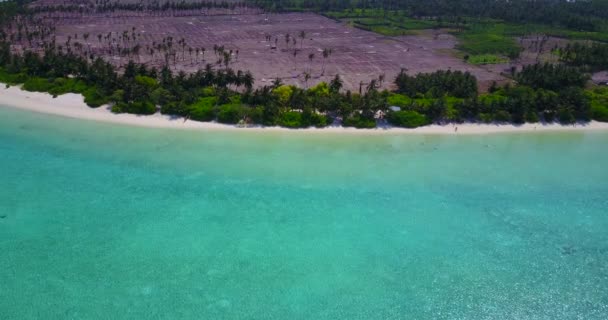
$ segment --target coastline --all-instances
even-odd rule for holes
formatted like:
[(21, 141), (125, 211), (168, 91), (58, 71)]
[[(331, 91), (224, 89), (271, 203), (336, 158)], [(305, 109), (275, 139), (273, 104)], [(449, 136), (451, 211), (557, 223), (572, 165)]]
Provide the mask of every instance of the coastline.
[(49, 93), (30, 92), (23, 90), (18, 86), (13, 86), (6, 88), (4, 84), (0, 84), (0, 106), (4, 106), (19, 109), (71, 118), (126, 125), (142, 127), (194, 130), (227, 130), (250, 131), (272, 131), (318, 133), (382, 134), (431, 134), (454, 135), (483, 134), (519, 132), (566, 131), (608, 130), (608, 123), (593, 121), (583, 124), (568, 125), (554, 124), (525, 124), (521, 125), (503, 124), (480, 124), (472, 123), (441, 125), (431, 125), (412, 129), (391, 127), (387, 128), (363, 129), (337, 127), (294, 129), (279, 127), (270, 127), (254, 126), (245, 128), (213, 122), (200, 122), (158, 114), (151, 115), (118, 114), (112, 113), (109, 106), (102, 106), (98, 108), (91, 108), (85, 105), (83, 95), (71, 93), (53, 98)]

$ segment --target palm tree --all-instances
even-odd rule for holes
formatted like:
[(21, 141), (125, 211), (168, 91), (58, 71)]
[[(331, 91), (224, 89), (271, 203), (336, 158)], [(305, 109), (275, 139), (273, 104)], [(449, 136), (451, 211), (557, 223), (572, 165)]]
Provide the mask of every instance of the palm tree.
[(309, 73), (313, 72), (312, 71), (312, 62), (314, 59), (315, 55), (314, 53), (310, 53), (308, 56), (309, 62)]
[(324, 50), (323, 48), (323, 52), (322, 54), (324, 59), (323, 60), (322, 74), (320, 75), (324, 75), (325, 71), (326, 61), (330, 56), (332, 54), (332, 50), (330, 49), (325, 48)]
[(304, 44), (304, 40), (306, 36), (306, 35), (305, 31), (301, 31), (299, 35), (301, 39), (300, 44), (302, 50), (303, 42)]
[(286, 48), (289, 49), (290, 37), (291, 37), (289, 33), (286, 33), (285, 36)]
[(141, 48), (142, 47), (138, 44), (134, 46), (132, 50), (133, 52), (137, 57), (138, 63), (140, 60), (140, 58), (139, 53)]
[(182, 60), (185, 60), (185, 52), (186, 42), (184, 38), (180, 38), (182, 39), (178, 41), (178, 44), (181, 44), (182, 48)]
[(293, 53), (294, 61), (294, 70), (297, 69), (297, 58), (296, 60), (298, 52), (297, 49), (294, 49)]
[(304, 76), (306, 89), (308, 89), (308, 79), (309, 81), (311, 77), (310, 73), (306, 72), (305, 72)]
[(330, 83), (330, 89), (334, 92), (339, 92), (343, 85), (343, 82), (338, 74), (336, 74), (336, 75), (332, 81)]
[(277, 88), (281, 86), (282, 86), (282, 82), (281, 79), (277, 77), (277, 79), (276, 77), (272, 84), (272, 87), (276, 89)]
[(242, 82), (243, 84), (249, 92), (251, 90), (254, 82), (254, 80), (253, 76), (251, 72), (247, 71), (243, 76), (242, 78)]
[(90, 44), (88, 43), (89, 33), (85, 33), (83, 36), (84, 39), (88, 47), (88, 48), (90, 52)]
[(231, 61), (231, 56), (229, 52), (223, 52), (223, 61), (226, 69), (228, 69), (229, 64)]

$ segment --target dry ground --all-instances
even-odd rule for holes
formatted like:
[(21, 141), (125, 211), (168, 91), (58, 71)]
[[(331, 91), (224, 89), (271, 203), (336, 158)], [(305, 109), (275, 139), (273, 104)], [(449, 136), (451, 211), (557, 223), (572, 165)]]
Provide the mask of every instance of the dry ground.
[[(134, 27), (142, 36), (137, 40), (142, 47), (160, 42), (164, 37), (171, 36), (177, 41), (183, 37), (187, 42), (187, 47), (206, 48), (205, 61), (190, 59), (187, 51), (183, 59), (178, 58), (175, 70), (193, 71), (217, 60), (212, 49), (214, 45), (223, 45), (229, 50), (233, 50), (233, 69), (250, 70), (256, 79), (256, 86), (269, 85), (277, 76), (285, 83), (307, 86), (303, 75), (307, 70), (312, 76), (309, 86), (321, 81), (330, 81), (337, 73), (343, 78), (346, 88), (357, 91), (361, 82), (366, 83), (382, 74), (387, 78), (383, 86), (388, 87), (401, 68), (405, 68), (411, 74), (445, 69), (468, 71), (475, 75), (483, 86), (495, 80), (505, 80), (500, 74), (506, 66), (474, 66), (468, 64), (448, 52), (456, 45), (456, 38), (444, 33), (437, 35), (430, 32), (415, 36), (387, 37), (355, 28), (312, 13), (295, 13), (270, 15), (242, 12), (238, 14), (220, 15), (216, 12), (207, 12), (207, 16), (199, 12), (191, 12), (186, 16), (151, 16), (142, 12), (118, 12), (110, 14), (95, 14), (84, 16), (77, 14), (64, 13), (54, 18), (57, 29), (57, 43), (65, 42), (68, 35), (90, 33), (88, 44), (94, 52), (106, 45), (98, 42), (96, 35), (111, 32), (119, 34)], [(165, 59), (158, 54), (154, 59), (143, 50), (138, 60), (159, 67)], [(296, 37), (298, 54), (294, 62), (292, 43), (287, 49), (285, 42), (286, 32)], [(107, 58), (118, 65), (125, 63), (128, 58), (115, 56)], [(322, 52), (325, 48), (333, 50), (333, 54), (324, 62)], [(301, 45), (299, 35), (302, 30), (307, 36)], [(278, 39), (278, 49), (272, 49), (274, 38)], [(311, 53), (316, 55), (311, 63), (308, 57)], [(272, 41), (266, 41), (266, 35), (272, 36)], [(322, 71), (325, 62), (327, 68), (323, 76)]]

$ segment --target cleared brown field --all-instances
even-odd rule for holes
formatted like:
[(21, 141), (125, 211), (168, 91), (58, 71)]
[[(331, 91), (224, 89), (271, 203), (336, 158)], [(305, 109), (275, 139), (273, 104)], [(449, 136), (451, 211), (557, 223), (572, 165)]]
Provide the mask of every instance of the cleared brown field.
[[(116, 65), (123, 65), (130, 59), (158, 67), (166, 63), (167, 58), (157, 51), (151, 55), (150, 49), (172, 36), (174, 44), (183, 38), (186, 45), (173, 44), (177, 55), (169, 60), (173, 70), (191, 72), (203, 67), (208, 63), (220, 68), (217, 63), (221, 56), (214, 54), (213, 46), (224, 46), (227, 52), (232, 50), (230, 67), (234, 69), (251, 70), (256, 80), (256, 86), (268, 85), (277, 77), (285, 83), (308, 87), (320, 81), (330, 81), (337, 73), (343, 78), (346, 88), (357, 91), (360, 86), (381, 75), (385, 76), (384, 87), (388, 87), (403, 67), (409, 73), (430, 72), (445, 69), (468, 71), (475, 75), (483, 86), (491, 82), (504, 80), (500, 73), (504, 67), (489, 67), (468, 65), (448, 52), (456, 45), (456, 39), (445, 33), (425, 33), (415, 36), (387, 37), (352, 27), (312, 13), (267, 14), (251, 13), (248, 8), (223, 12), (219, 9), (180, 11), (178, 16), (165, 16), (161, 13), (152, 14), (130, 11), (81, 15), (77, 13), (54, 13), (48, 18), (56, 28), (57, 44), (65, 43), (69, 37), (78, 41), (93, 54), (102, 56)], [(114, 46), (131, 47), (140, 45), (139, 54), (127, 56), (108, 52), (107, 48), (111, 42)], [(139, 34), (127, 42), (117, 38), (125, 32)], [(327, 59), (323, 58), (323, 49), (331, 49), (332, 53)], [(111, 33), (110, 39), (98, 41), (97, 34), (105, 36)], [(204, 56), (195, 54), (196, 49), (206, 48)], [(311, 77), (307, 83), (304, 73), (309, 73)], [(286, 34), (290, 34), (290, 42), (286, 44)], [(83, 34), (89, 34), (88, 40), (83, 40)], [(303, 40), (299, 35), (302, 31), (306, 34)], [(193, 53), (188, 52), (193, 47)]]

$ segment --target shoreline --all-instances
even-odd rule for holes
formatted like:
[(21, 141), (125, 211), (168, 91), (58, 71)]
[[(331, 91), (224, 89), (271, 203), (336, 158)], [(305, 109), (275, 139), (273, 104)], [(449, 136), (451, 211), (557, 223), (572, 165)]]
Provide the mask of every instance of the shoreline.
[(181, 117), (173, 117), (159, 114), (149, 115), (119, 114), (112, 113), (108, 105), (97, 108), (90, 108), (84, 102), (83, 95), (70, 93), (53, 98), (49, 93), (31, 92), (22, 90), (20, 86), (13, 86), (6, 88), (4, 84), (0, 84), (0, 106), (71, 118), (141, 127), (192, 130), (202, 130), (278, 132), (333, 133), (364, 134), (426, 134), (459, 135), (503, 133), (565, 131), (608, 130), (608, 123), (593, 121), (583, 124), (568, 125), (554, 124), (524, 124), (520, 125), (504, 124), (482, 124), (472, 123), (441, 125), (431, 125), (412, 129), (392, 127), (388, 128), (362, 129), (338, 127), (293, 129), (280, 127), (265, 127), (259, 126), (241, 127), (213, 122), (202, 122), (187, 120)]

